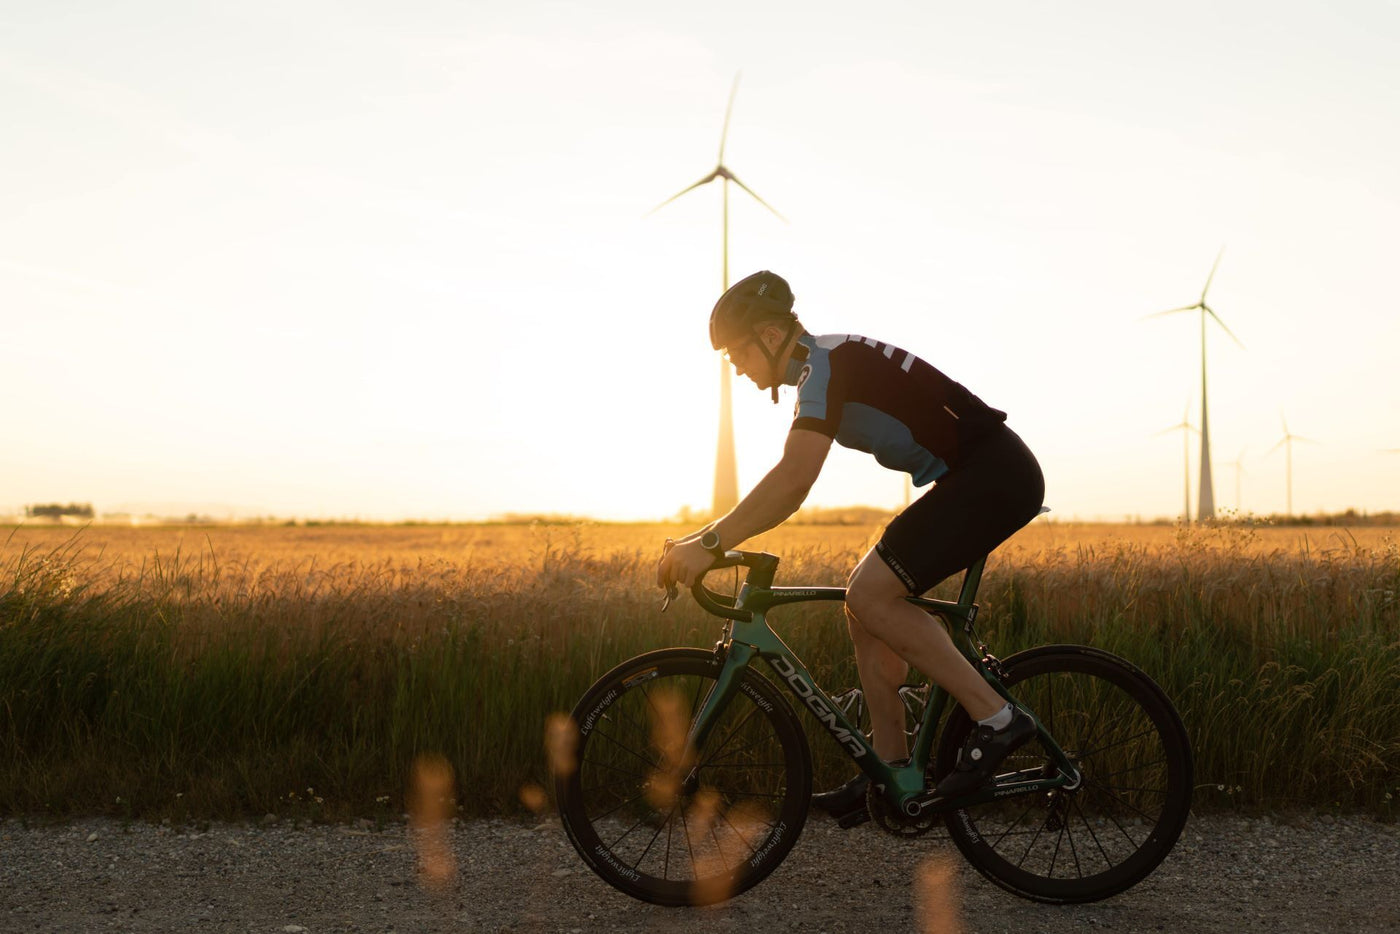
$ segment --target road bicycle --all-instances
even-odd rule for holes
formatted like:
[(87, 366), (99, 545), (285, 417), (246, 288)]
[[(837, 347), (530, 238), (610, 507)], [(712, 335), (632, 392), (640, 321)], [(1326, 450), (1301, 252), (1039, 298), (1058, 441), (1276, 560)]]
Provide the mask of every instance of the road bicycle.
[[(697, 580), (691, 592), (703, 608), (726, 621), (714, 648), (671, 648), (645, 653), (614, 667), (587, 690), (573, 711), (566, 742), (572, 754), (554, 778), (561, 822), (581, 858), (608, 884), (643, 901), (673, 906), (715, 903), (735, 896), (765, 879), (791, 851), (805, 824), (813, 785), (811, 752), (803, 725), (779, 686), (804, 707), (871, 781), (866, 801), (873, 820), (882, 830), (903, 838), (923, 835), (941, 821), (962, 855), (987, 879), (1018, 896), (1049, 903), (1089, 902), (1121, 893), (1148, 875), (1170, 852), (1188, 818), (1192, 789), (1192, 754), (1183, 721), (1162, 689), (1139, 668), (1105, 651), (1080, 645), (1044, 645), (998, 660), (976, 636), (976, 596), (986, 558), (966, 569), (957, 601), (908, 597), (947, 626), (960, 650), (997, 692), (1032, 715), (1038, 734), (1006, 759), (994, 780), (967, 795), (944, 801), (931, 790), (951, 770), (974, 721), (936, 684), (904, 693), (906, 708), (919, 713), (908, 764), (881, 761), (860, 727), (850, 691), (831, 699), (765, 619), (771, 609), (805, 602), (845, 600), (844, 587), (774, 587), (779, 558), (769, 553), (730, 551), (710, 569), (748, 569), (735, 596), (718, 593)], [(763, 659), (772, 678), (754, 662)]]

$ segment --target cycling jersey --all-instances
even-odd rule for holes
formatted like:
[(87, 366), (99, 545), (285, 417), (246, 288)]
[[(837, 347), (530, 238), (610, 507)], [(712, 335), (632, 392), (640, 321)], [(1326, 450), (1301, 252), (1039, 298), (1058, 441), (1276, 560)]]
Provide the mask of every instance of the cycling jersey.
[(958, 466), (982, 439), (1003, 425), (1007, 414), (991, 407), (927, 362), (893, 345), (856, 335), (843, 334), (818, 336), (801, 335), (786, 376), (799, 389), (792, 428), (818, 431), (846, 447), (870, 453), (885, 467), (909, 473), (915, 486), (927, 485)]

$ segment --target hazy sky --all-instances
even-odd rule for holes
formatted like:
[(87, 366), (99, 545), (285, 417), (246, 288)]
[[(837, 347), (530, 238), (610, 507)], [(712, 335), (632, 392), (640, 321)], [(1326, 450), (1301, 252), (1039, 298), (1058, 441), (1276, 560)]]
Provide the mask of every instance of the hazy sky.
[[(0, 514), (36, 501), (92, 501), (100, 511), (149, 508), (330, 517), (471, 518), (515, 510), (651, 518), (710, 502), (720, 367), (706, 340), (706, 318), (720, 287), (720, 191), (710, 185), (645, 218), (646, 211), (712, 169), (730, 83), (742, 71), (725, 162), (791, 222), (785, 224), (737, 194), (731, 206), (731, 271), (771, 268), (789, 278), (812, 331), (864, 333), (914, 350), (1002, 410), (1043, 460), (1050, 504), (1063, 517), (1175, 516), (1182, 509), (1182, 436), (1156, 433), (1200, 412), (1199, 328), (1193, 316), (1143, 317), (1196, 301), (1221, 245), (1226, 249), (1208, 299), (1245, 347), (1209, 332), (1211, 423), (1218, 505), (1236, 505), (1234, 460), (1242, 457), (1242, 507), (1268, 513), (1285, 505), (1283, 424), (1318, 443), (1294, 445), (1294, 510), (1400, 509), (1399, 444), (1400, 5), (1393, 3), (904, 3), (398, 2), (0, 2)], [(748, 490), (778, 457), (792, 410), (791, 389), (778, 407), (745, 382), (735, 393), (741, 488)], [(811, 503), (896, 505), (904, 483), (863, 455), (834, 453)]]

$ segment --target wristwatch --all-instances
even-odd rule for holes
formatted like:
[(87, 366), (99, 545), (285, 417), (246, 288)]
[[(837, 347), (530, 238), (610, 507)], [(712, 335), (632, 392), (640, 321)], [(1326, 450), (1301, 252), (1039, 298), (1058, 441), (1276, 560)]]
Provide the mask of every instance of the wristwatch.
[(699, 540), (700, 546), (710, 552), (717, 558), (723, 558), (725, 554), (725, 550), (721, 547), (720, 538), (718, 534), (715, 530), (711, 529), (703, 533)]

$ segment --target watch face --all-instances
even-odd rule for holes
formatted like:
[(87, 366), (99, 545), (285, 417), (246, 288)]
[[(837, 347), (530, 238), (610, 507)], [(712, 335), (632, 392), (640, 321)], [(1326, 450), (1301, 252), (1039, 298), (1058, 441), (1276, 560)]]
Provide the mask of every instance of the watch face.
[(718, 550), (720, 543), (719, 537), (717, 533), (713, 531), (708, 531), (700, 538), (700, 543), (703, 548), (713, 551)]

